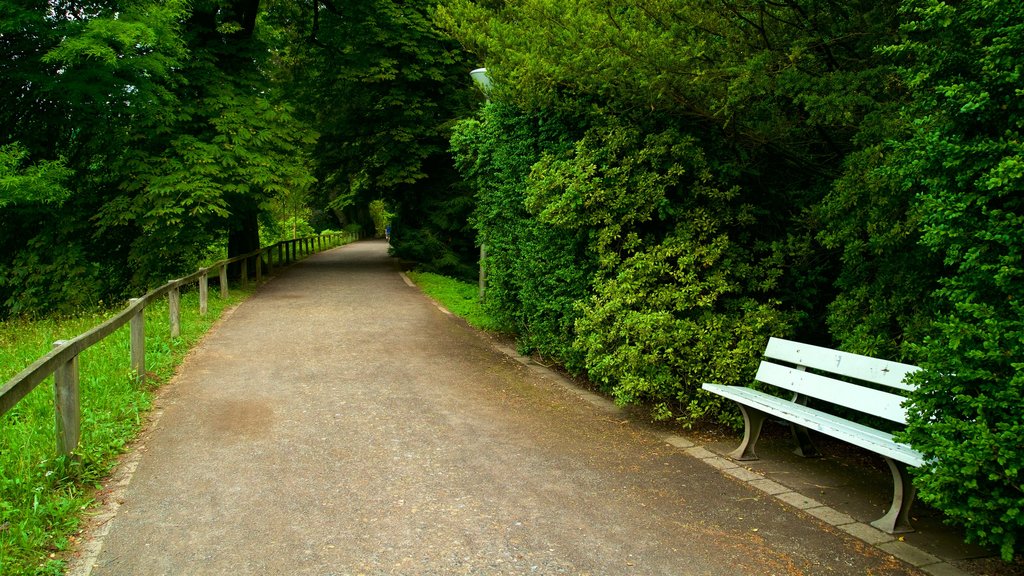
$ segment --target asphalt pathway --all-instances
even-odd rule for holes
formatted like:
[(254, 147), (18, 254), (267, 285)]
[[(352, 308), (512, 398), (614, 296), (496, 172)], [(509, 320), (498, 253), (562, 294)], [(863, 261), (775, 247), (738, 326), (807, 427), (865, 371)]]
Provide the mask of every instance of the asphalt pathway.
[(792, 507), (651, 434), (496, 349), (493, 342), (440, 309), (401, 277), (383, 242), (360, 242), (313, 256), (279, 274), (214, 328), (160, 395), (151, 425), (114, 479), (114, 513), (97, 518), (71, 573), (101, 576), (432, 574), (899, 575), (924, 573), (877, 548)]

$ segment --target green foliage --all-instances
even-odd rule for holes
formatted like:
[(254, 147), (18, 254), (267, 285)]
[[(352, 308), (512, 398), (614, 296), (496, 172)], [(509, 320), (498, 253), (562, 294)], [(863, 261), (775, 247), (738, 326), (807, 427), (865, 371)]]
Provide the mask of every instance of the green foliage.
[(459, 277), (472, 277), (475, 273), (472, 231), (466, 220), (473, 208), (471, 193), (457, 184), (450, 157), (446, 153), (452, 123), (470, 108), (473, 89), (467, 72), (473, 67), (457, 44), (437, 32), (429, 16), (435, 2), (421, 0), (400, 3), (392, 0), (356, 1), (314, 2), (315, 18), (288, 5), (274, 6), (272, 16), (292, 24), (294, 43), (287, 57), (294, 80), (293, 93), (322, 136), (316, 152), (318, 184), (314, 190), (323, 203), (341, 213), (343, 224), (357, 222), (367, 231), (375, 224), (365, 208), (374, 200), (383, 200), (391, 212), (394, 255), (419, 262), (430, 269)]
[(351, 223), (343, 226), (343, 231), (353, 236), (358, 238), (362, 233), (362, 226), (357, 223)]
[(872, 143), (848, 156), (846, 172), (837, 181), (831, 192), (816, 209), (816, 216), (829, 223), (817, 236), (824, 245), (839, 252), (842, 263), (836, 282), (838, 293), (828, 307), (828, 323), (831, 334), (843, 349), (851, 352), (917, 363), (916, 347), (928, 334), (937, 311), (932, 294), (943, 271), (941, 259), (921, 243), (921, 206), (916, 200), (913, 186), (891, 167), (895, 144), (891, 141)]
[(952, 521), (964, 525), (971, 540), (998, 547), (1006, 561), (1020, 551), (1024, 534), (1024, 501), (1021, 399), (1024, 395), (1024, 204), (1024, 106), (1022, 102), (1020, 54), (1024, 53), (1024, 6), (1017, 2), (998, 0), (970, 0), (953, 5), (929, 0), (906, 0), (906, 39), (888, 50), (905, 63), (902, 70), (912, 97), (903, 114), (914, 123), (911, 137), (899, 145), (892, 164), (913, 185), (920, 208), (921, 242), (938, 256), (946, 268), (935, 294), (939, 309), (932, 336), (923, 343), (919, 388), (913, 395), (907, 438), (931, 460), (916, 476), (922, 498), (943, 510)]
[(63, 160), (49, 161), (42, 161), (26, 166), (28, 151), (18, 143), (0, 146), (0, 210), (10, 205), (40, 204), (46, 206), (60, 206), (70, 195), (70, 191), (65, 187), (71, 173)]
[(735, 294), (742, 277), (729, 267), (729, 242), (723, 234), (709, 240), (701, 231), (684, 227), (660, 244), (630, 257), (618, 267), (615, 277), (599, 284), (594, 297), (584, 305), (581, 318), (575, 323), (579, 336), (575, 345), (585, 353), (589, 376), (610, 391), (619, 403), (654, 403), (653, 415), (659, 419), (675, 418), (687, 424), (706, 417), (736, 424), (734, 413), (722, 410), (727, 401), (701, 392), (702, 382), (750, 382), (769, 335), (787, 332), (789, 318), (778, 310), (777, 303)]
[[(166, 300), (147, 307), (147, 369), (152, 375), (146, 387), (139, 387), (129, 373), (129, 332), (127, 326), (79, 355), (82, 410), (82, 439), (77, 453), (78, 463), (55, 457), (53, 391), (47, 384), (40, 385), (0, 419), (0, 527), (0, 572), (12, 576), (64, 573), (62, 556), (70, 547), (69, 537), (77, 530), (79, 519), (92, 503), (90, 492), (110, 470), (115, 458), (142, 425), (144, 413), (150, 408), (153, 387), (168, 380), (188, 350), (226, 309), (245, 298), (246, 293), (234, 290), (228, 299), (210, 297), (208, 316), (199, 317), (197, 295), (194, 291), (182, 294), (181, 336), (170, 341)], [(110, 311), (93, 311), (66, 318), (51, 317), (32, 321), (21, 319), (0, 323), (0, 381), (5, 381), (51, 349), (53, 341), (74, 337), (110, 317)]]
[(262, 246), (271, 246), (281, 241), (308, 237), (318, 234), (313, 228), (305, 219), (292, 217), (283, 220), (267, 223), (260, 226), (260, 235)]
[(570, 120), (553, 115), (526, 115), (514, 107), (492, 102), (481, 111), (480, 120), (466, 120), (457, 126), (451, 143), (457, 163), (468, 184), (477, 192), (473, 221), (487, 254), (484, 264), (487, 276), (486, 310), (517, 332), (520, 349), (559, 359), (575, 372), (581, 369), (580, 354), (571, 347), (575, 336), (576, 303), (589, 291), (595, 269), (594, 259), (585, 253), (586, 239), (585, 230), (554, 226), (530, 216), (526, 208), (527, 183), (533, 164), (539, 161), (544, 150), (564, 150), (571, 145)]
[[(19, 56), (0, 66), (0, 79), (12, 92), (3, 95), (0, 167), (0, 219), (11, 224), (0, 231), (0, 266), (6, 281), (0, 288), (0, 314), (76, 307), (93, 297), (115, 298), (127, 290), (147, 288), (191, 269), (206, 256), (207, 248), (228, 237), (229, 253), (256, 248), (258, 215), (285, 205), (293, 217), (313, 181), (308, 153), (317, 134), (299, 120), (272, 80), (275, 64), (266, 40), (280, 39), (257, 28), (254, 21), (236, 21), (246, 12), (243, 0), (223, 0), (194, 4), (140, 0), (114, 0), (83, 9), (54, 10), (45, 3), (4, 3), (3, 46)], [(59, 287), (55, 290), (15, 290), (13, 282), (22, 280)]]
[(775, 286), (783, 256), (739, 242), (756, 220), (736, 188), (723, 187), (716, 181), (698, 142), (671, 130), (647, 135), (613, 121), (610, 125), (599, 124), (580, 140), (571, 154), (560, 159), (549, 156), (534, 166), (527, 204), (541, 220), (565, 228), (590, 229), (589, 253), (594, 254), (600, 267), (592, 298), (579, 306), (574, 347), (584, 353), (590, 378), (608, 387), (618, 401), (625, 403), (653, 403), (658, 418), (677, 418), (686, 422), (717, 413), (721, 405), (714, 401), (698, 402), (700, 384), (709, 381), (749, 381), (768, 336), (788, 331), (790, 319), (768, 295)]
[[(802, 334), (802, 339), (830, 344), (825, 318), (838, 265), (816, 239), (835, 213), (814, 208), (830, 190), (862, 128), (877, 128), (888, 109), (893, 74), (873, 50), (895, 32), (897, 1), (837, 4), (811, 1), (774, 4), (764, 2), (615, 5), (602, 1), (526, 0), (497, 4), (450, 0), (438, 8), (436, 19), (448, 32), (483, 55), (494, 85), (490, 98), (543, 126), (559, 117), (563, 135), (538, 145), (536, 136), (509, 121), (507, 136), (489, 132), (496, 119), (486, 113), (482, 125), (468, 123), (452, 142), (462, 170), (478, 192), (477, 227), (489, 249), (488, 271), (496, 301), (514, 320), (529, 348), (551, 347), (556, 356), (585, 369), (624, 401), (653, 402), (660, 417), (715, 417), (718, 406), (703, 406), (697, 391), (702, 380), (748, 383), (761, 347), (770, 335)], [(853, 274), (849, 290), (862, 290), (863, 274)], [(531, 311), (541, 311), (551, 322), (532, 322)], [(852, 318), (858, 311), (836, 308), (834, 313)], [(665, 348), (680, 358), (678, 363), (666, 360)], [(541, 289), (530, 292), (532, 277)]]
[[(13, 315), (30, 314), (49, 307), (52, 311), (65, 313), (89, 307), (102, 300), (105, 284), (102, 267), (89, 259), (84, 246), (60, 234), (49, 234), (44, 231), (30, 240), (25, 249), (19, 252), (9, 265), (0, 266), (0, 286), (12, 295), (4, 303)], [(55, 245), (63, 246), (59, 251), (52, 250)]]
[(395, 216), (387, 209), (387, 205), (381, 198), (370, 202), (369, 207), (369, 212), (374, 224), (375, 232), (377, 237), (385, 237), (386, 228), (390, 225), (391, 219)]

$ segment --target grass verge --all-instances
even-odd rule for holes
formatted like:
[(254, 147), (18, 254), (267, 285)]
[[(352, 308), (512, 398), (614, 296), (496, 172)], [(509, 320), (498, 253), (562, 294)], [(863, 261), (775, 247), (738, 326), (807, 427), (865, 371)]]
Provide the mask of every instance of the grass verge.
[(479, 329), (502, 332), (503, 328), (497, 320), (487, 313), (479, 298), (477, 285), (433, 273), (419, 272), (407, 272), (408, 277), (426, 294), (437, 301), (454, 314), (464, 319), (471, 325)]
[[(139, 385), (130, 372), (129, 329), (127, 325), (79, 355), (82, 436), (75, 460), (56, 457), (52, 375), (0, 419), (0, 575), (15, 576), (64, 574), (62, 554), (72, 543), (81, 516), (91, 504), (90, 493), (108, 473), (127, 442), (138, 434), (144, 413), (150, 409), (154, 390), (169, 379), (188, 351), (226, 310), (245, 299), (251, 292), (233, 289), (227, 299), (221, 299), (212, 289), (206, 317), (198, 314), (198, 296), (194, 289), (181, 295), (180, 338), (170, 338), (167, 299), (146, 307), (146, 364), (148, 375), (145, 385)], [(50, 350), (54, 341), (79, 335), (113, 315), (115, 311), (98, 311), (71, 318), (0, 322), (0, 382), (4, 382)]]

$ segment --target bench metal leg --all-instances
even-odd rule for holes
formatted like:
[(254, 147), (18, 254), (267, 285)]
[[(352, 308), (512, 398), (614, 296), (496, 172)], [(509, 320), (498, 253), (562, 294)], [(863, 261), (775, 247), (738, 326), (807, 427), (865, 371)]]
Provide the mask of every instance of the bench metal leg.
[[(806, 427), (790, 423), (790, 427), (792, 435), (797, 444), (797, 448), (793, 452), (802, 457), (820, 457), (820, 453), (813, 443)], [(804, 394), (794, 393), (791, 399), (793, 402), (806, 407), (809, 398)], [(803, 370), (802, 366), (799, 370)]]
[(893, 475), (894, 489), (892, 504), (889, 511), (882, 517), (870, 524), (883, 531), (891, 534), (913, 532), (909, 517), (909, 511), (916, 495), (916, 489), (913, 485), (907, 469), (907, 465), (887, 457), (885, 459)]
[(793, 436), (798, 448), (794, 449), (794, 453), (800, 456), (809, 458), (814, 457), (820, 457), (821, 454), (813, 443), (807, 428), (794, 424), (790, 424), (790, 428)]
[(743, 416), (745, 424), (744, 438), (740, 446), (728, 455), (733, 459), (740, 461), (749, 461), (758, 459), (755, 453), (755, 446), (761, 432), (762, 426), (767, 416), (765, 413), (741, 404), (739, 406)]

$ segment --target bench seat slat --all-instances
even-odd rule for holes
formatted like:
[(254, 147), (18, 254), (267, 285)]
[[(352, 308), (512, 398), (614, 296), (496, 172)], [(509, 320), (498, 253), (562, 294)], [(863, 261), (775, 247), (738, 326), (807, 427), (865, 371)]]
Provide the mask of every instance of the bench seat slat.
[(756, 380), (797, 393), (827, 401), (832, 403), (889, 420), (901, 424), (906, 424), (906, 416), (901, 404), (907, 399), (902, 396), (849, 383), (824, 376), (768, 362), (762, 361), (757, 372)]
[(765, 351), (765, 357), (783, 361), (814, 369), (829, 372), (911, 392), (915, 387), (902, 382), (908, 374), (920, 369), (917, 366), (879, 359), (788, 340), (771, 337)]
[(845, 419), (746, 387), (704, 384), (704, 389), (729, 399), (826, 435), (831, 436), (857, 446), (915, 467), (924, 464), (923, 455), (905, 444), (894, 441), (891, 434), (864, 426)]

